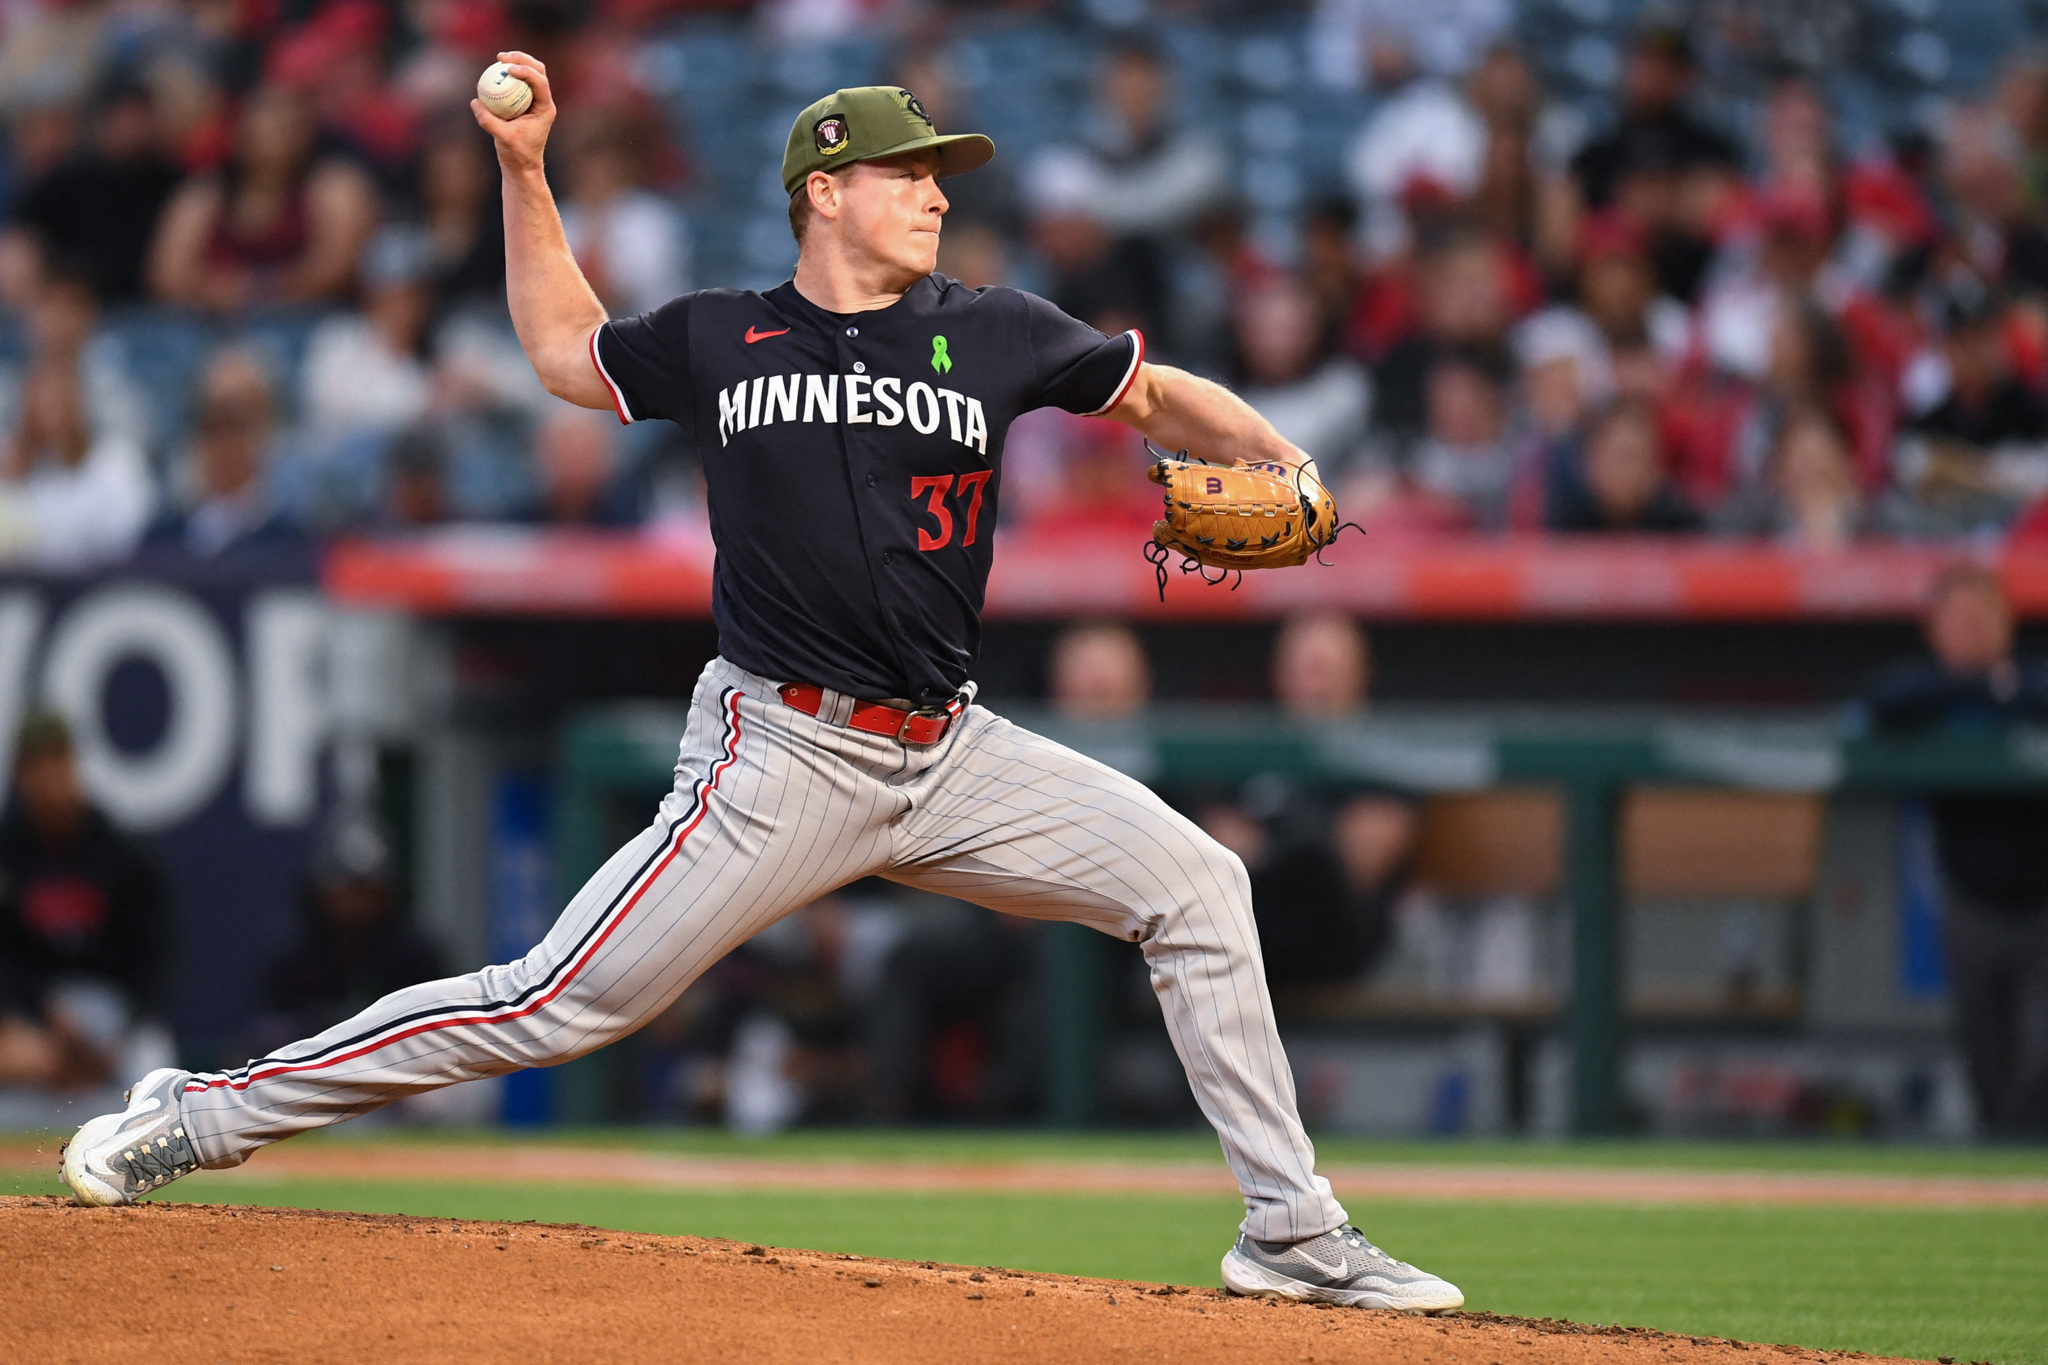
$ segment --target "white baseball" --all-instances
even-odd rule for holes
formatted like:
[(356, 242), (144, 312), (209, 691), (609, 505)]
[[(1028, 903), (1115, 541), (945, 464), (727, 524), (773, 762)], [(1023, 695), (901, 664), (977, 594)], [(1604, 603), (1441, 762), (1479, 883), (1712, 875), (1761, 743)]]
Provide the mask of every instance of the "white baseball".
[(524, 80), (512, 75), (504, 62), (493, 63), (482, 73), (477, 84), (477, 98), (495, 116), (508, 120), (518, 117), (530, 107), (533, 97), (532, 87)]

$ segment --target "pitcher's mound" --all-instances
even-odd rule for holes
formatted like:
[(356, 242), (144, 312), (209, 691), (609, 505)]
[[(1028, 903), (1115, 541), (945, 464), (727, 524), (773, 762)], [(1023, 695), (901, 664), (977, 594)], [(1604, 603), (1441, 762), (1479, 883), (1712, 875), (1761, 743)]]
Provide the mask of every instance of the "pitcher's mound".
[[(55, 1198), (0, 1198), (0, 1281), (12, 1285), (12, 1311), (0, 1316), (0, 1360), (84, 1362), (357, 1362), (367, 1360), (514, 1362), (820, 1362), (1079, 1362), (1164, 1359), (1237, 1365), (1282, 1361), (1361, 1361), (1440, 1365), (1723, 1365), (1751, 1347), (1653, 1332), (1463, 1315), (1432, 1319), (1224, 1297), (1219, 1291), (866, 1258), (584, 1228), (161, 1203), (126, 1209), (86, 1209)], [(1842, 1354), (1767, 1347), (1781, 1365), (1814, 1365)]]

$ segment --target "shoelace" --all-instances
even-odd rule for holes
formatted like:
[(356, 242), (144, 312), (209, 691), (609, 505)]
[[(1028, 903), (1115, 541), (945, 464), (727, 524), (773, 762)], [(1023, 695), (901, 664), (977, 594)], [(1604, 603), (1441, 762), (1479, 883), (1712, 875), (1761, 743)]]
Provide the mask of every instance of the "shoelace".
[(177, 1127), (170, 1135), (159, 1137), (155, 1142), (124, 1150), (116, 1160), (126, 1168), (132, 1186), (136, 1189), (153, 1188), (195, 1170), (199, 1164), (182, 1127)]
[(1367, 1239), (1362, 1232), (1348, 1225), (1339, 1234), (1341, 1240), (1350, 1248), (1361, 1251), (1385, 1265), (1392, 1266), (1404, 1264), (1390, 1256)]

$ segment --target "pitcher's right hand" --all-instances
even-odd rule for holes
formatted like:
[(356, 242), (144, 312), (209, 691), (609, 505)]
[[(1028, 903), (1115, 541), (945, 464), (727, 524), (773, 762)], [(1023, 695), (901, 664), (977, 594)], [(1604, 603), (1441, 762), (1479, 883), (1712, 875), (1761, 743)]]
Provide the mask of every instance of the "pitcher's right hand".
[(530, 108), (514, 119), (503, 119), (492, 113), (478, 100), (473, 99), (470, 106), (479, 124), (494, 139), (502, 168), (507, 172), (539, 171), (542, 167), (546, 142), (557, 112), (544, 66), (538, 59), (518, 50), (497, 53), (497, 60), (505, 63), (511, 75), (525, 81), (534, 90)]

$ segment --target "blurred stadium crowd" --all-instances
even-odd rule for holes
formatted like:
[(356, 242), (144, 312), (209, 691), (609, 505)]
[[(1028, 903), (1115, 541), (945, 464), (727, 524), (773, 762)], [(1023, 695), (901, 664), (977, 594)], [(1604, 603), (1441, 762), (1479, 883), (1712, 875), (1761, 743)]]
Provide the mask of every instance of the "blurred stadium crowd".
[[(1610, 0), (1321, 0), (1293, 5), (1082, 0), (975, 6), (912, 0), (135, 0), (12, 6), (0, 28), (7, 158), (0, 176), (0, 554), (53, 568), (113, 561), (143, 543), (200, 556), (342, 531), (482, 520), (611, 527), (693, 515), (698, 485), (676, 432), (616, 429), (543, 395), (508, 328), (494, 158), (466, 108), (475, 74), (502, 45), (551, 61), (563, 109), (553, 170), (572, 244), (608, 308), (630, 314), (693, 286), (772, 284), (794, 260), (775, 163), (790, 110), (834, 85), (893, 79), (915, 90), (943, 128), (986, 128), (1003, 149), (994, 166), (955, 182), (942, 268), (965, 282), (1025, 285), (1104, 328), (1142, 327), (1157, 356), (1233, 382), (1339, 483), (1345, 514), (1386, 535), (1521, 531), (1703, 532), (1824, 548), (1864, 535), (1983, 539), (2048, 535), (2048, 53), (2031, 45), (2048, 18), (2021, 1), (1640, 5)], [(1044, 412), (1017, 429), (1005, 516), (1132, 520), (1150, 503), (1122, 428)]]

